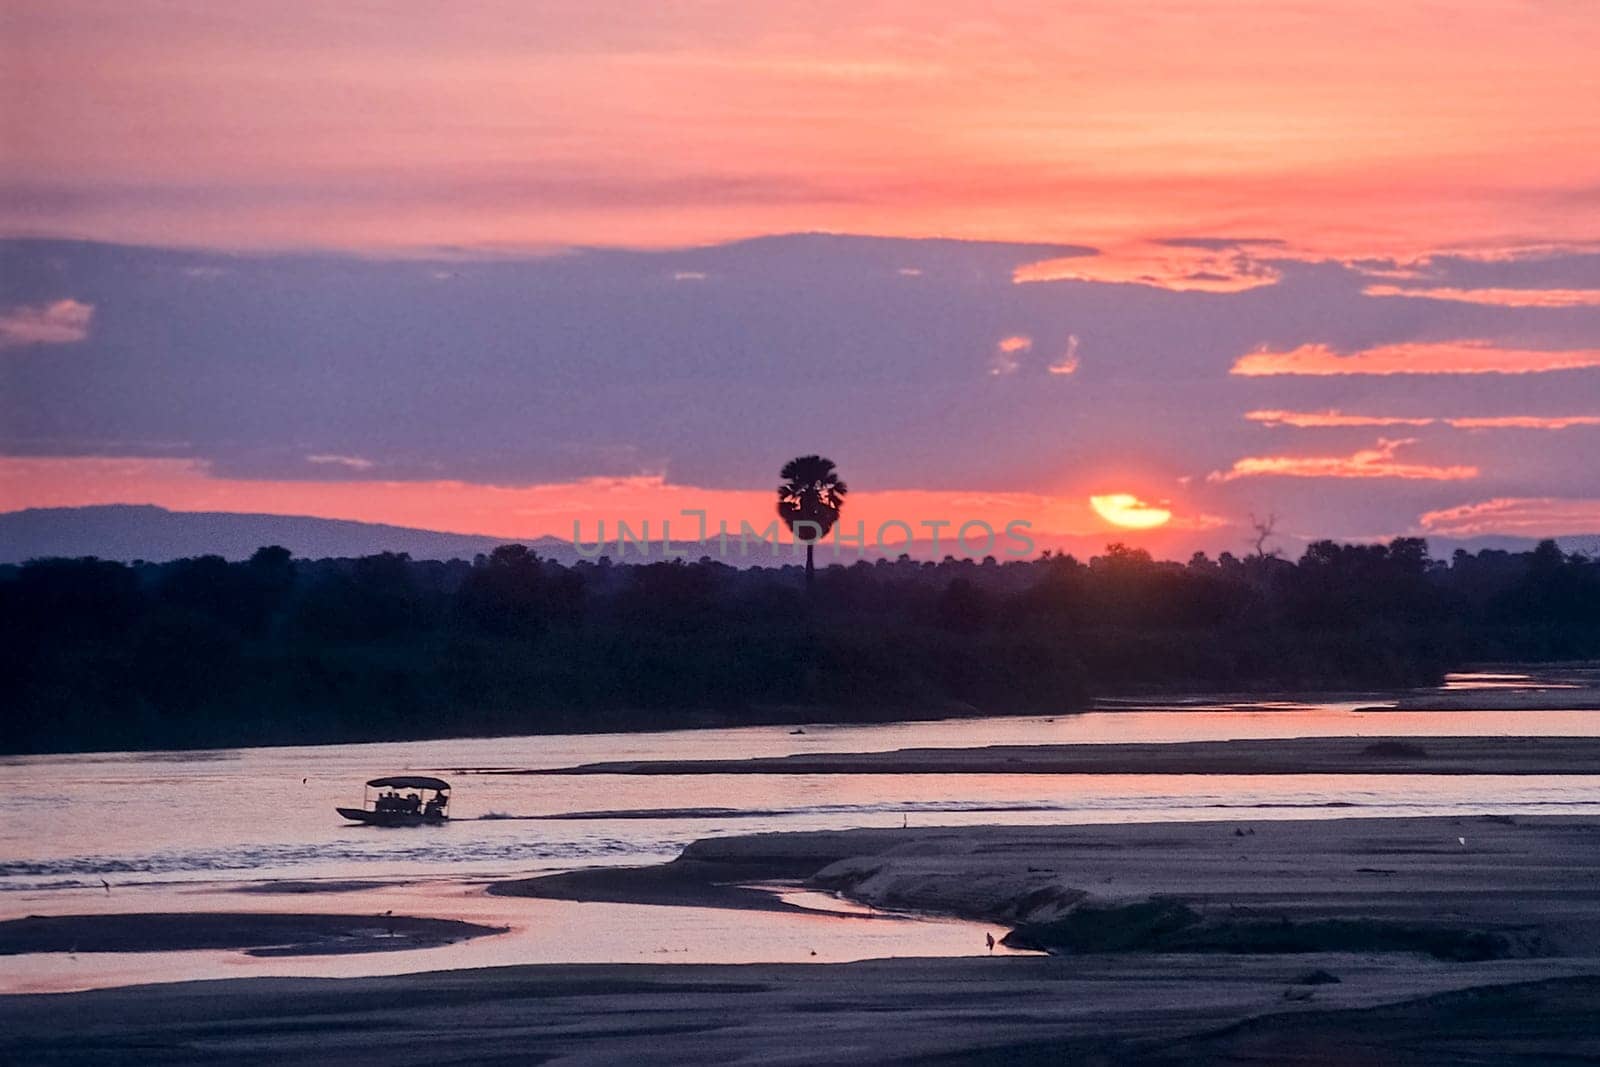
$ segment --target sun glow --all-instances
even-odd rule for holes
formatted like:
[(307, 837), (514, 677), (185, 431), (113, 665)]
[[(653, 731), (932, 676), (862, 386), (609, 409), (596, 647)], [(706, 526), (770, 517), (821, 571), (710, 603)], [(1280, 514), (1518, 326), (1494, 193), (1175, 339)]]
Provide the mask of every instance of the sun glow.
[(1090, 503), (1095, 512), (1105, 520), (1117, 526), (1130, 529), (1151, 529), (1166, 525), (1173, 515), (1169, 509), (1150, 506), (1132, 494), (1117, 493), (1091, 496)]

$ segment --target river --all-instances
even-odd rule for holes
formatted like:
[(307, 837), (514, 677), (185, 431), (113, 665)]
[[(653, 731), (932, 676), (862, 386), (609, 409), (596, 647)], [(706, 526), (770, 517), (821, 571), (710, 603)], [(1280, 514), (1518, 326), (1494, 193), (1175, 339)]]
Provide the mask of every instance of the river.
[[(433, 915), (509, 925), (511, 933), (434, 949), (344, 956), (259, 959), (238, 953), (54, 954), (10, 958), (0, 970), (0, 991), (48, 990), (240, 974), (353, 975), (522, 962), (843, 960), (892, 955), (951, 955), (982, 950), (982, 931), (972, 924), (911, 918), (865, 922), (843, 917), (560, 902), (488, 896), (482, 886), (495, 879), (602, 864), (641, 864), (666, 860), (694, 838), (768, 831), (873, 826), (1310, 818), (1360, 815), (1593, 814), (1600, 810), (1600, 776), (1198, 775), (926, 775), (531, 776), (492, 773), (612, 760), (711, 758), (1009, 744), (1148, 742), (1322, 736), (1593, 736), (1600, 732), (1600, 711), (1375, 711), (1369, 696), (1359, 701), (1182, 702), (1064, 715), (860, 725), (748, 728), (617, 735), (575, 735), (191, 752), (87, 754), (0, 758), (9, 815), (0, 825), (0, 918), (95, 911), (286, 910)], [(348, 825), (332, 809), (360, 801), (365, 778), (399, 772), (436, 774), (453, 782), (452, 821), (444, 827), (384, 830)], [(1451, 689), (1495, 687), (1495, 678), (1453, 678)]]

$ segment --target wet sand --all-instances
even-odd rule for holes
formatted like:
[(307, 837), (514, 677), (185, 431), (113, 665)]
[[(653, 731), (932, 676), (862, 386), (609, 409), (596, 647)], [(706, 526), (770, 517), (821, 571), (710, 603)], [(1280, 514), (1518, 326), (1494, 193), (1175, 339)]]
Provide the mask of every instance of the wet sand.
[(1456, 775), (1600, 774), (1600, 737), (1386, 737), (1367, 738), (1329, 737), (1165, 743), (1028, 745), (938, 749), (906, 749), (884, 752), (807, 754), (734, 760), (671, 760), (603, 762), (558, 769), (499, 772), (521, 774), (612, 774), (635, 775), (753, 774), (1405, 774)]
[[(836, 965), (514, 967), (365, 979), (247, 979), (0, 999), (0, 1060), (23, 1063), (336, 1063), (353, 1067), (415, 1063), (699, 1064), (737, 1062), (780, 1064), (943, 1063), (1287, 1063), (1312, 1065), (1546, 1063), (1600, 1053), (1591, 1014), (1600, 983), (1545, 962), (1417, 968), (1352, 957), (1337, 964), (1342, 982), (1314, 988), (1295, 984), (1300, 965), (1288, 959), (1165, 957), (1153, 965), (1113, 957), (879, 961)], [(1314, 1000), (1288, 999), (1310, 988)]]

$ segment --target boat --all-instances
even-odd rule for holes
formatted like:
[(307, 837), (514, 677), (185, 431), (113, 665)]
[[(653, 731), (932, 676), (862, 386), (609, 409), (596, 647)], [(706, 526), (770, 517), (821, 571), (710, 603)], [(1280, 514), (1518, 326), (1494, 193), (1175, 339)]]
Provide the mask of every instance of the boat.
[[(361, 808), (336, 807), (338, 814), (353, 822), (384, 827), (439, 825), (448, 822), (449, 783), (435, 777), (399, 775), (376, 778), (366, 782)], [(373, 789), (380, 790), (376, 798), (371, 795)]]

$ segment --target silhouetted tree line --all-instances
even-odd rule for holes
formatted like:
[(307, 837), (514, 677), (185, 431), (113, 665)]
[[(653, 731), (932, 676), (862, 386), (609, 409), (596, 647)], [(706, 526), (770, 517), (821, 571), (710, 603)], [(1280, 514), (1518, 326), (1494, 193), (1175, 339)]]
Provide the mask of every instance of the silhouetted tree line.
[(1267, 556), (1162, 562), (1119, 544), (1086, 563), (1061, 554), (1024, 562), (895, 560), (819, 569), (810, 598), (798, 565), (740, 569), (716, 561), (557, 565), (513, 544), (471, 561), (427, 562), (389, 553), (354, 559), (297, 560), (274, 546), (234, 564), (216, 556), (129, 565), (93, 559), (46, 559), (0, 569), (0, 644), (5, 752), (186, 747), (672, 727), (691, 725), (1068, 710), (1097, 694), (1150, 688), (1337, 689), (1435, 684), (1449, 667), (1475, 660), (1551, 660), (1600, 656), (1600, 563), (1544, 543), (1529, 553), (1486, 551), (1433, 561), (1421, 539), (1399, 539), (1387, 545), (1313, 544), (1297, 563)]

